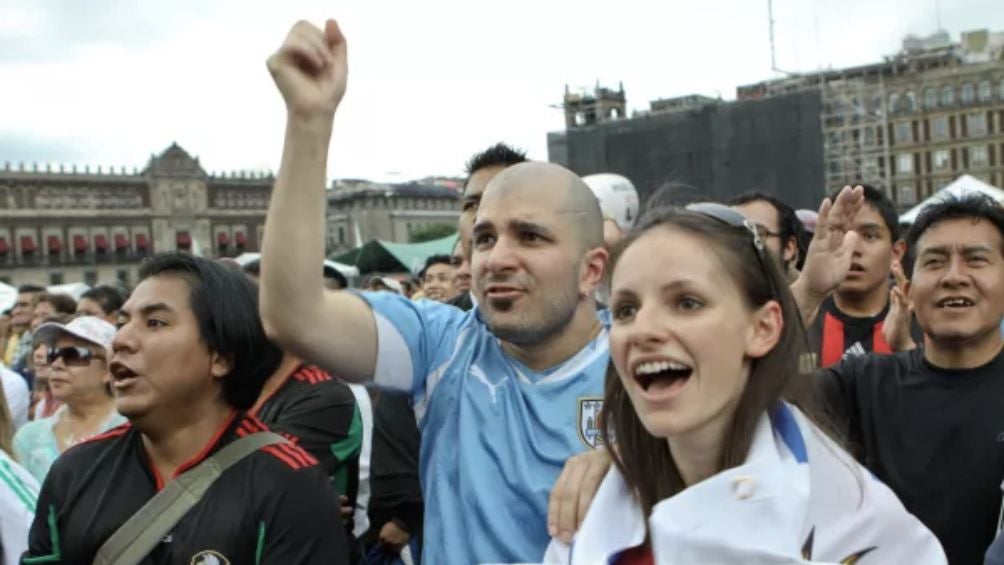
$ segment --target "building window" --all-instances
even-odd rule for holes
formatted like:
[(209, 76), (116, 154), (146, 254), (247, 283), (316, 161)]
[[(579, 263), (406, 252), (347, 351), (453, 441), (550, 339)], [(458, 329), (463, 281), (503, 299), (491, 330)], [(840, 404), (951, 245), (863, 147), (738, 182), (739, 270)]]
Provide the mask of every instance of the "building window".
[(986, 146), (981, 145), (979, 146), (974, 146), (969, 148), (969, 159), (971, 167), (985, 166), (988, 161), (988, 152)]
[(950, 158), (949, 151), (943, 149), (941, 150), (937, 150), (933, 152), (933, 165), (935, 169), (947, 169), (949, 166)]
[(344, 244), (345, 242), (345, 229), (343, 226), (339, 226), (337, 231), (338, 235), (338, 243), (340, 244)]
[(942, 88), (941, 95), (941, 104), (944, 108), (950, 106), (954, 104), (954, 92), (953, 87), (949, 85)]
[(949, 131), (948, 118), (944, 116), (939, 116), (931, 119), (932, 131), (932, 135), (933, 139), (947, 139), (949, 136)]
[(911, 173), (913, 170), (913, 158), (912, 154), (900, 154), (897, 159), (897, 171), (900, 173)]
[(977, 91), (978, 100), (981, 102), (987, 102), (991, 101), (992, 97), (992, 89), (991, 84), (989, 80), (984, 80), (979, 83)]
[(916, 201), (914, 187), (910, 184), (898, 186), (898, 194), (900, 203), (906, 205), (913, 205)]
[(903, 111), (910, 112), (915, 112), (917, 108), (916, 94), (912, 91), (908, 91), (902, 99), (901, 103)]
[(49, 276), (49, 285), (59, 285), (64, 284), (64, 278), (63, 273), (57, 272), (51, 272)]
[(972, 104), (975, 99), (975, 88), (971, 83), (963, 84), (960, 90), (960, 102), (963, 104)]
[(937, 108), (938, 102), (936, 89), (932, 88), (926, 88), (923, 95), (924, 99), (924, 105), (925, 109), (929, 110)]
[(899, 105), (900, 95), (897, 93), (891, 93), (889, 96), (888, 107), (890, 113), (896, 113), (899, 109)]
[(987, 132), (987, 126), (986, 115), (983, 113), (975, 113), (967, 115), (968, 134), (973, 137), (978, 136), (985, 136)]
[(1004, 100), (1004, 78), (1002, 78), (999, 85), (998, 94), (999, 99)]
[(896, 124), (895, 135), (895, 143), (899, 144), (910, 143), (914, 142), (913, 141), (911, 122), (899, 122)]
[(83, 282), (87, 285), (92, 287), (97, 285), (98, 276), (96, 271), (89, 270), (83, 272)]
[(116, 275), (119, 282), (126, 286), (129, 286), (129, 270), (117, 270)]

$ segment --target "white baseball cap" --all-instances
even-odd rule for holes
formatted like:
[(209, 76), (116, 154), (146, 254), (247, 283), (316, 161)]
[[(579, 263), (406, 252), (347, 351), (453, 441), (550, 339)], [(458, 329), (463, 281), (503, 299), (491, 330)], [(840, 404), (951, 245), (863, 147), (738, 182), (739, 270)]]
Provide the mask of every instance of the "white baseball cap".
[(33, 341), (36, 345), (44, 343), (52, 343), (62, 335), (68, 335), (76, 337), (102, 347), (110, 354), (112, 347), (112, 341), (116, 332), (116, 327), (107, 321), (94, 316), (82, 316), (74, 319), (65, 325), (51, 322), (40, 325), (34, 332)]

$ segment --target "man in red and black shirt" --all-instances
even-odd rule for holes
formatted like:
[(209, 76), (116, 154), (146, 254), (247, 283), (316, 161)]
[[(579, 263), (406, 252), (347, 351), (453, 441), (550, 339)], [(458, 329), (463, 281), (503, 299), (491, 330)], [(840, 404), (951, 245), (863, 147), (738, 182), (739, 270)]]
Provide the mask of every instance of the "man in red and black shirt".
[[(353, 393), (349, 387), (318, 367), (305, 364), (299, 359), (287, 353), (278, 369), (266, 383), (262, 394), (250, 413), (257, 417), (274, 431), (285, 437), (318, 460), (336, 491), (346, 497), (348, 506), (355, 507), (359, 483), (359, 460), (363, 439), (363, 427), (361, 414)], [(347, 533), (351, 535), (353, 524), (350, 518), (346, 524)]]
[[(178, 253), (152, 258), (141, 268), (139, 285), (121, 311), (120, 328), (113, 342), (112, 373), (118, 411), (130, 419), (130, 423), (68, 450), (54, 465), (41, 490), (24, 563), (91, 563), (102, 544), (166, 484), (237, 438), (268, 429), (258, 419), (241, 414), (255, 403), (263, 384), (277, 367), (281, 353), (268, 342), (258, 316), (255, 289), (240, 273), (207, 260)], [(347, 549), (336, 494), (316, 459), (294, 444), (277, 444), (262, 448), (226, 470), (142, 563), (229, 563), (280, 564), (347, 563)]]
[(863, 184), (865, 203), (857, 213), (851, 228), (858, 236), (850, 269), (845, 280), (822, 304), (808, 332), (811, 344), (818, 356), (819, 365), (826, 368), (846, 358), (872, 353), (892, 353), (883, 332), (885, 320), (889, 312), (890, 280), (893, 263), (901, 261), (906, 244), (901, 240), (897, 214), (891, 201), (881, 191)]

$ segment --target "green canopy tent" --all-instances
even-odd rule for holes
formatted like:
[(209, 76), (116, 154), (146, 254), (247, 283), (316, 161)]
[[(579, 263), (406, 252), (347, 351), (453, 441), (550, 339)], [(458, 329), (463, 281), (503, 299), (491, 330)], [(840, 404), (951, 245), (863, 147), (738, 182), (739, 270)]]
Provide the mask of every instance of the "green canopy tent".
[(440, 254), (451, 255), (458, 236), (454, 234), (443, 238), (425, 242), (410, 244), (386, 242), (379, 240), (371, 240), (362, 246), (332, 258), (336, 262), (355, 266), (362, 275), (376, 272), (388, 273), (403, 272), (414, 273), (422, 267), (429, 256)]

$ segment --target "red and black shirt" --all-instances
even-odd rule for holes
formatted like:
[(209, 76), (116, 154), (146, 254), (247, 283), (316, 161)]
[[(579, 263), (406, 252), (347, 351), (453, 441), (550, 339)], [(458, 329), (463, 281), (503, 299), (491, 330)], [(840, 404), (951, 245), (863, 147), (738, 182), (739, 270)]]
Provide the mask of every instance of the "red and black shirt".
[[(268, 445), (230, 467), (142, 563), (188, 565), (192, 563), (251, 564), (348, 564), (347, 546), (341, 526), (337, 496), (315, 458), (295, 445)], [(126, 424), (70, 449), (56, 461), (43, 484), (29, 538), (29, 549), (22, 558), (22, 565), (91, 563), (101, 545), (164, 486), (165, 481), (151, 464), (139, 431)], [(235, 411), (202, 452), (178, 469), (176, 476), (191, 468), (227, 444), (250, 433), (268, 429), (254, 417), (239, 417)]]
[(848, 315), (838, 309), (831, 295), (822, 304), (816, 318), (808, 331), (811, 346), (818, 357), (818, 365), (825, 368), (833, 365), (845, 358), (854, 357), (873, 352), (883, 354), (888, 354), (893, 352), (883, 336), (883, 325), (889, 309), (888, 303), (879, 314), (871, 317), (856, 317)]
[[(321, 369), (308, 365), (299, 365), (273, 393), (259, 402), (251, 412), (274, 431), (285, 437), (317, 459), (337, 492), (346, 496), (355, 507), (359, 478), (359, 456), (361, 451), (363, 431), (361, 416), (351, 389)], [(346, 524), (347, 530), (352, 531), (352, 524)]]

